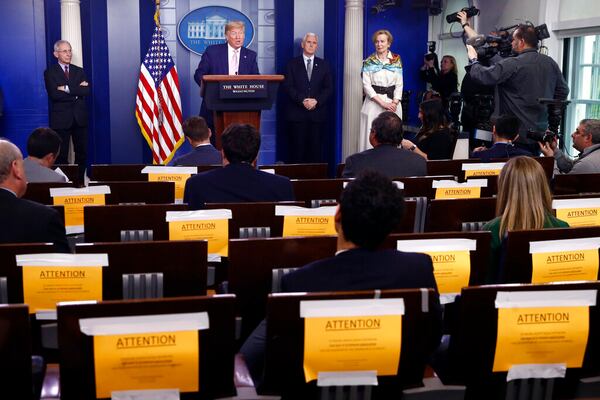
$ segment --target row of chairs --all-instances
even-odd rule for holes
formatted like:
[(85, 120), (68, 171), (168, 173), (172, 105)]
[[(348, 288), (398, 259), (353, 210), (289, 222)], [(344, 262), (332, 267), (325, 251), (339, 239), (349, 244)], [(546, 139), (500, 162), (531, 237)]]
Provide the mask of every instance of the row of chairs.
[[(421, 385), (431, 345), (436, 316), (432, 312), (434, 305), (431, 290), (412, 289), (375, 291), (269, 295), (267, 310), (266, 362), (262, 393), (297, 399), (318, 398), (342, 398), (343, 391), (355, 390), (355, 397), (348, 396), (344, 398), (396, 398), (404, 391), (406, 399), (411, 397), (405, 389)], [(180, 394), (182, 399), (209, 399), (237, 395), (243, 387), (253, 386), (242, 367), (236, 365), (234, 329), (235, 323), (235, 296), (211, 296), (129, 301), (105, 301), (93, 304), (60, 304), (57, 309), (59, 352), (59, 374), (53, 371), (57, 382), (47, 379), (43, 398), (80, 399), (107, 398), (98, 395), (97, 390), (125, 390), (116, 382), (110, 382), (97, 371), (99, 354), (96, 350), (94, 336), (82, 328), (82, 320), (122, 317), (145, 316), (150, 320), (190, 313), (203, 313), (209, 322), (208, 329), (198, 330), (196, 372), (190, 377), (197, 387)], [(305, 382), (305, 321), (300, 311), (302, 302), (369, 299), (401, 299), (404, 306), (401, 331), (398, 335), (400, 352), (395, 373), (377, 377), (377, 386), (348, 388), (339, 386), (336, 382), (326, 383), (325, 375), (318, 374), (318, 381)], [(470, 386), (478, 390), (478, 398), (518, 398), (507, 393), (507, 370), (495, 371), (492, 366), (500, 350), (496, 343), (499, 334), (498, 311), (495, 303), (499, 293), (528, 292), (538, 296), (549, 290), (558, 301), (581, 290), (593, 293), (587, 330), (582, 333), (584, 351), (581, 365), (567, 368), (563, 376), (575, 384), (582, 378), (599, 375), (598, 347), (600, 340), (596, 334), (599, 327), (598, 296), (599, 282), (579, 282), (548, 285), (503, 285), (465, 288), (462, 292), (459, 317), (449, 345), (449, 364), (453, 369), (454, 383)], [(26, 304), (0, 308), (0, 325), (5, 327), (0, 333), (0, 382), (9, 398), (32, 398), (32, 383), (29, 317)], [(545, 379), (541, 395), (527, 398), (553, 398), (554, 382), (559, 389), (563, 380)], [(150, 347), (144, 350), (145, 356), (152, 357), (153, 351)], [(530, 380), (521, 378), (516, 381), (526, 386)], [(170, 380), (159, 374), (159, 379)], [(339, 392), (330, 397), (335, 389)]]

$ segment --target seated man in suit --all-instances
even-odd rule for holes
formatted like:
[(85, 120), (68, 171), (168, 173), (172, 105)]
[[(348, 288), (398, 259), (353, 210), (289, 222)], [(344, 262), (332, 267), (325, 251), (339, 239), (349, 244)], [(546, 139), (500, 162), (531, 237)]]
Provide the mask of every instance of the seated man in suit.
[[(338, 235), (336, 256), (313, 262), (295, 271), (283, 276), (281, 288), (285, 292), (306, 292), (360, 290), (418, 288), (432, 288), (437, 291), (430, 255), (415, 253), (406, 253), (392, 249), (378, 250), (385, 239), (401, 220), (404, 208), (404, 199), (399, 189), (386, 177), (376, 172), (369, 171), (350, 183), (342, 192), (335, 216), (335, 225)], [(253, 378), (257, 384), (261, 382), (262, 368), (264, 360), (266, 325), (264, 320), (245, 342), (240, 351), (244, 355)], [(436, 294), (436, 309), (431, 311), (438, 314), (438, 321), (432, 332), (431, 353), (437, 348), (441, 334), (441, 308)]]
[(27, 180), (23, 165), (23, 158), (19, 149), (13, 144), (6, 140), (0, 140), (0, 211), (0, 243), (14, 243), (53, 242), (57, 252), (70, 252), (66, 236), (64, 224), (58, 212), (50, 207), (19, 198), (26, 192)]
[(402, 120), (394, 112), (384, 111), (372, 122), (369, 140), (373, 148), (349, 156), (346, 160), (342, 176), (346, 178), (355, 177), (365, 170), (373, 170), (385, 175), (390, 178), (427, 175), (427, 165), (425, 159), (412, 151), (398, 147), (403, 138)]
[(520, 123), (518, 118), (512, 115), (506, 114), (499, 116), (494, 123), (492, 132), (493, 144), (489, 149), (483, 146), (475, 148), (469, 158), (477, 158), (484, 162), (488, 162), (493, 158), (510, 158), (518, 156), (530, 156), (532, 154), (521, 148), (515, 147), (512, 143), (517, 140), (519, 133), (519, 129)]
[(232, 124), (224, 130), (222, 137), (222, 145), (223, 167), (193, 176), (187, 180), (184, 192), (184, 202), (188, 204), (191, 210), (204, 208), (205, 203), (225, 202), (294, 201), (293, 189), (290, 180), (286, 177), (280, 176), (257, 170), (255, 166), (261, 141), (259, 132), (250, 124)]
[(24, 168), (28, 182), (64, 182), (67, 180), (64, 175), (58, 173), (51, 169), (55, 162), (60, 151), (61, 139), (55, 131), (49, 128), (41, 127), (34, 130), (29, 137), (27, 143), (27, 149), (28, 157), (24, 159)]
[(192, 151), (179, 157), (174, 160), (173, 165), (178, 166), (191, 166), (204, 165), (221, 164), (222, 160), (220, 152), (210, 143), (210, 138), (213, 134), (202, 117), (195, 116), (185, 120), (182, 126), (183, 131), (187, 140), (193, 148)]

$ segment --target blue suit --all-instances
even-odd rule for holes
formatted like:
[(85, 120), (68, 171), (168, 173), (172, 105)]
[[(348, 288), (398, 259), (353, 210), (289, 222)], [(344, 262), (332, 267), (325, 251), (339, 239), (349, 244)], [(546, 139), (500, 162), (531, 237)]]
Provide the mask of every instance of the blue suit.
[(211, 145), (209, 144), (207, 145), (201, 145), (194, 148), (189, 152), (179, 157), (174, 160), (173, 165), (178, 166), (187, 166), (210, 165), (220, 165), (222, 162), (221, 153)]
[(520, 156), (532, 156), (532, 154), (524, 149), (520, 148), (508, 143), (499, 142), (494, 144), (491, 148), (485, 150), (474, 152), (472, 152), (470, 158), (480, 159), (484, 162), (488, 162), (492, 159), (497, 158), (510, 158)]
[[(204, 75), (229, 75), (228, 43), (208, 46), (203, 55), (194, 75), (194, 79), (200, 87), (202, 84), (202, 79)], [(241, 46), (240, 51), (238, 74), (243, 75), (255, 75), (259, 74), (257, 62), (257, 53)], [(206, 121), (209, 127), (214, 131), (214, 127), (212, 110), (208, 110), (203, 100), (200, 111), (200, 114)]]
[(212, 170), (193, 176), (187, 180), (184, 192), (184, 202), (188, 204), (191, 210), (204, 208), (205, 203), (215, 203), (275, 201), (290, 201), (295, 199), (292, 186), (290, 180), (286, 177), (270, 174), (256, 169), (248, 163), (234, 163), (221, 168)]

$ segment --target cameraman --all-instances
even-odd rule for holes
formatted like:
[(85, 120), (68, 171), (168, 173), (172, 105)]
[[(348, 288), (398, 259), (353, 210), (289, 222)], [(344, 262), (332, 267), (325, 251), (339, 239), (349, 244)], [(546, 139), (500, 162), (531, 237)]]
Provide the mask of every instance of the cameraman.
[(541, 151), (546, 157), (555, 157), (555, 174), (577, 174), (600, 173), (600, 120), (596, 119), (583, 119), (576, 130), (572, 134), (573, 147), (581, 153), (575, 161), (568, 159), (561, 150), (557, 148), (557, 140), (555, 135), (552, 143), (540, 142)]
[(538, 40), (535, 28), (530, 25), (521, 24), (514, 31), (512, 37), (512, 50), (517, 56), (504, 58), (497, 55), (491, 59), (492, 66), (485, 67), (478, 62), (476, 50), (472, 46), (467, 45), (471, 78), (478, 83), (489, 85), (496, 84), (495, 107), (495, 115), (504, 114), (513, 114), (520, 120), (521, 124), (519, 132), (519, 137), (515, 145), (524, 149), (535, 155), (539, 154), (539, 147), (536, 142), (528, 138), (526, 133), (529, 129), (540, 130), (545, 130), (547, 126), (547, 114), (546, 107), (538, 102), (538, 98), (552, 98), (556, 100), (565, 100), (570, 91), (556, 62), (551, 58), (537, 52)]
[[(493, 103), (491, 100), (485, 110), (481, 109), (481, 104), (478, 98), (494, 95), (494, 85), (485, 85), (475, 82), (467, 71), (461, 83), (461, 95), (463, 99), (463, 104), (461, 116), (461, 123), (464, 131), (468, 131), (473, 136), (480, 123), (488, 122), (489, 118), (493, 109)], [(464, 31), (463, 42), (478, 35), (478, 33), (471, 27), (469, 19), (465, 11), (461, 11), (457, 13), (460, 23)], [(472, 137), (471, 144), (473, 146), (480, 142)]]

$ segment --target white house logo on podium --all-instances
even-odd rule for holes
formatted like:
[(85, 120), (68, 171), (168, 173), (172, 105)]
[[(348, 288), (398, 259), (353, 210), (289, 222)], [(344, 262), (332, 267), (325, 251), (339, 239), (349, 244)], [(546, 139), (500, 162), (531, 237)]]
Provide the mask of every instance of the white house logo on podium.
[(209, 6), (196, 9), (189, 12), (179, 21), (177, 31), (179, 40), (184, 47), (197, 54), (201, 55), (209, 45), (220, 44), (226, 42), (225, 31), (225, 26), (229, 21), (238, 20), (244, 22), (245, 26), (245, 32), (244, 47), (247, 47), (253, 40), (255, 31), (254, 26), (249, 18), (243, 13), (239, 11), (228, 7), (216, 6)]

